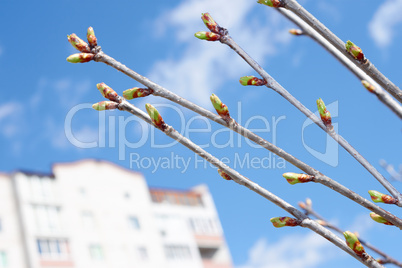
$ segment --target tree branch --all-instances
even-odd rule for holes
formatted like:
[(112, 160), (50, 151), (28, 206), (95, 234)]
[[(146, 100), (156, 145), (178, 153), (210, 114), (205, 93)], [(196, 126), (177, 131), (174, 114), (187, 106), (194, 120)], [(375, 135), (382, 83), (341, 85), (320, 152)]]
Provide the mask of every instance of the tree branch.
[[(364, 258), (357, 256), (354, 251), (349, 248), (344, 241), (324, 227), (309, 218), (303, 213), (282, 199), (242, 175), (229, 167), (210, 154), (176, 131), (173, 127), (166, 125), (165, 130), (162, 130), (166, 135), (176, 140), (186, 147), (200, 156), (229, 175), (233, 181), (248, 188), (258, 194), (280, 207), (301, 221), (300, 226), (308, 228), (331, 242), (368, 267), (384, 267), (380, 264), (369, 255)], [(124, 100), (119, 105), (119, 109), (122, 110), (127, 111), (136, 116), (137, 116), (149, 124), (155, 126), (147, 115), (138, 108)]]
[(398, 200), (398, 206), (402, 206), (402, 194), (383, 176), (353, 147), (341, 136), (332, 129), (327, 128), (318, 117), (307, 108), (284, 88), (273, 78), (252, 58), (228, 35), (220, 37), (220, 42), (227, 45), (235, 51), (240, 56), (258, 73), (267, 81), (266, 86), (272, 89), (281, 95), (327, 133), (351, 155), (381, 183), (391, 194), (395, 198)]
[[(323, 222), (322, 223), (321, 225), (322, 225), (329, 228), (334, 230), (339, 233), (342, 234), (345, 232), (339, 228), (331, 223), (329, 222), (315, 211), (312, 207), (311, 202), (300, 202), (299, 205), (305, 212), (307, 216), (311, 215)], [(380, 260), (380, 264), (384, 264), (391, 263), (399, 267), (402, 267), (402, 263), (385, 253), (359, 237), (359, 240), (365, 247), (370, 249), (378, 254), (384, 258)]]
[[(277, 8), (276, 10), (295, 24), (302, 30), (302, 35), (307, 35), (319, 44), (337, 59), (341, 63), (355, 75), (359, 80), (363, 80), (368, 81), (372, 85), (377, 85), (377, 83), (369, 76), (359, 68), (348, 58), (344, 55), (313, 29), (296, 15), (290, 11), (286, 9), (281, 8)], [(389, 95), (385, 90), (378, 86), (374, 86), (375, 88), (372, 93), (376, 95), (378, 99), (392, 111), (402, 120), (402, 106)]]
[(362, 61), (357, 60), (346, 51), (344, 42), (334, 34), (330, 30), (311, 14), (307, 11), (295, 0), (281, 0), (283, 7), (291, 11), (299, 17), (309, 25), (327, 40), (331, 44), (339, 51), (358, 67), (362, 70), (393, 96), (400, 102), (402, 103), (402, 91), (386, 77), (367, 59)]

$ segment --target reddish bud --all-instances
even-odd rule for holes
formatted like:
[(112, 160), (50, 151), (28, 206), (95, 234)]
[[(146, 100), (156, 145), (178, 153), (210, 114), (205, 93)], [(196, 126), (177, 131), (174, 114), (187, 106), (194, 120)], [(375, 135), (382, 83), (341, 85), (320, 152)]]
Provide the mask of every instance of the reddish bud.
[(298, 202), (299, 207), (303, 209), (306, 209), (306, 204), (303, 202)]
[(232, 180), (232, 178), (226, 173), (220, 169), (218, 169), (218, 172), (220, 176), (226, 180)]
[(363, 255), (365, 252), (364, 247), (363, 247), (355, 234), (349, 231), (347, 231), (343, 233), (346, 240), (348, 246), (359, 256), (363, 256)]
[(211, 101), (218, 114), (225, 120), (227, 121), (228, 120), (231, 118), (228, 109), (228, 107), (224, 104), (221, 101), (215, 94), (212, 94), (210, 98)]
[(367, 81), (366, 80), (362, 80), (361, 82), (364, 87), (370, 92), (372, 93), (376, 93), (377, 92), (375, 87)]
[(155, 126), (163, 131), (165, 130), (167, 126), (164, 121), (163, 119), (155, 107), (150, 104), (147, 103), (145, 107), (151, 119), (151, 120)]
[(215, 41), (220, 40), (221, 36), (218, 34), (212, 32), (200, 31), (194, 34), (195, 36), (196, 37), (202, 40), (213, 41)]
[(379, 192), (374, 190), (369, 190), (371, 191), (368, 191), (370, 195), (372, 200), (377, 203), (395, 204), (397, 203), (397, 200), (391, 196), (389, 195), (383, 194)]
[(111, 110), (118, 108), (118, 103), (111, 101), (101, 101), (103, 102), (99, 102), (92, 105), (92, 108), (98, 111)]
[(278, 228), (286, 226), (288, 226), (292, 227), (300, 225), (300, 221), (294, 218), (286, 217), (275, 217), (270, 219), (271, 223), (275, 226), (274, 227)]
[(88, 44), (77, 36), (77, 35), (73, 33), (74, 34), (68, 35), (67, 34), (68, 40), (72, 46), (81, 52), (87, 53), (91, 52), (91, 50)]
[(104, 83), (100, 83), (96, 85), (99, 91), (100, 91), (103, 96), (104, 97), (112, 101), (114, 101), (119, 103), (122, 101), (120, 96), (111, 88)]
[(257, 86), (261, 86), (267, 84), (267, 81), (263, 79), (258, 78), (254, 76), (244, 76), (240, 78), (239, 82), (244, 86), (250, 85)]
[(314, 177), (314, 176), (309, 175), (305, 174), (301, 174), (289, 172), (285, 173), (284, 172), (283, 176), (287, 181), (288, 183), (293, 185), (299, 183), (304, 183), (313, 181)]
[(67, 58), (66, 60), (71, 63), (83, 63), (88, 62), (94, 59), (95, 55), (96, 54), (88, 53), (76, 53), (78, 54), (73, 54), (68, 57)]
[(298, 29), (290, 29), (289, 32), (290, 34), (295, 35), (297, 36), (302, 35), (304, 34), (302, 30)]
[(282, 2), (279, 0), (259, 0), (256, 2), (262, 4), (272, 7), (280, 7), (282, 6)]
[(89, 27), (87, 31), (87, 38), (88, 42), (91, 47), (96, 47), (97, 45), (97, 39), (95, 35), (94, 31), (92, 27)]
[(333, 129), (332, 122), (331, 114), (330, 113), (326, 108), (325, 104), (321, 98), (320, 97), (317, 101), (317, 104), (318, 110), (320, 114), (321, 119), (325, 126), (330, 130), (332, 130)]
[(364, 60), (364, 55), (361, 48), (357, 46), (352, 42), (349, 40), (348, 40), (345, 45), (346, 50), (356, 59), (361, 61)]
[(220, 28), (219, 26), (214, 20), (209, 13), (202, 13), (202, 15), (201, 17), (204, 23), (208, 29), (214, 33), (220, 34)]
[(123, 92), (123, 97), (128, 100), (135, 99), (133, 98), (145, 97), (153, 93), (153, 90), (148, 88), (143, 88), (133, 87), (135, 88), (128, 89), (124, 91)]

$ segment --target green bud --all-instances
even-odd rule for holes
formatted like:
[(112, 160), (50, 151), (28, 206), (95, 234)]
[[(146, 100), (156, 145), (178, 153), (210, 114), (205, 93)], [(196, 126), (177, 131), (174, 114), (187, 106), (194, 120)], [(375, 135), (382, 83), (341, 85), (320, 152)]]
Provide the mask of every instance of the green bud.
[(281, 1), (279, 0), (259, 0), (256, 2), (262, 4), (272, 7), (281, 7), (282, 5)]
[(200, 31), (194, 34), (195, 36), (196, 37), (202, 40), (212, 41), (216, 41), (220, 39), (221, 37), (220, 35), (215, 33), (203, 31)]
[(373, 212), (371, 212), (370, 215), (371, 218), (375, 221), (382, 224), (389, 225), (395, 225), (393, 224), (384, 218), (377, 214)]
[(290, 34), (298, 36), (301, 35), (303, 35), (303, 31), (299, 29), (290, 29), (289, 32)]
[(164, 131), (166, 127), (166, 125), (164, 122), (164, 121), (159, 113), (155, 107), (150, 104), (147, 103), (145, 106), (148, 113), (154, 125), (158, 128)]
[(327, 128), (331, 130), (332, 129), (333, 129), (332, 123), (332, 119), (330, 113), (326, 108), (325, 104), (321, 98), (320, 97), (317, 101), (317, 105), (320, 116), (322, 121)]
[(209, 13), (202, 13), (202, 15), (201, 17), (204, 23), (208, 29), (214, 33), (219, 33), (220, 27), (219, 26), (210, 15)]
[(346, 240), (347, 244), (358, 256), (362, 256), (365, 252), (364, 247), (363, 247), (355, 234), (349, 231), (347, 231), (343, 233)]
[(274, 227), (278, 228), (286, 226), (290, 226), (292, 227), (297, 226), (301, 223), (297, 219), (288, 217), (275, 217), (270, 219), (271, 223), (275, 226)]
[(224, 104), (221, 101), (215, 94), (212, 94), (210, 97), (210, 99), (213, 105), (217, 112), (222, 118), (226, 120), (230, 118), (230, 113), (229, 115), (228, 107)]
[(345, 45), (346, 50), (356, 59), (362, 61), (360, 60), (364, 60), (364, 55), (361, 48), (357, 46), (352, 42), (349, 40), (348, 40)]
[(68, 57), (67, 58), (66, 60), (71, 63), (83, 63), (88, 62), (94, 59), (95, 54), (89, 53), (76, 53), (78, 54), (73, 54)]
[(377, 203), (395, 204), (397, 203), (397, 200), (391, 196), (389, 195), (383, 194), (377, 191), (373, 190), (369, 190), (368, 193), (370, 194), (372, 201), (376, 202)]
[(366, 80), (362, 80), (361, 82), (364, 87), (370, 92), (372, 93), (376, 93), (376, 88), (371, 84), (367, 81)]
[(124, 91), (123, 92), (123, 96), (126, 100), (130, 100), (135, 98), (144, 97), (149, 95), (153, 93), (153, 90), (148, 88), (143, 88), (133, 87), (135, 88), (128, 89)]
[(257, 86), (261, 86), (266, 84), (267, 82), (266, 80), (258, 78), (254, 76), (244, 76), (240, 78), (239, 82), (244, 86), (250, 85)]
[(92, 105), (92, 108), (98, 111), (111, 110), (118, 108), (118, 103), (111, 101), (101, 101), (103, 102), (99, 102)]
[(67, 34), (68, 40), (72, 46), (81, 52), (87, 53), (91, 52), (91, 50), (88, 44), (77, 36), (77, 35), (73, 33), (74, 34), (68, 35)]
[(96, 47), (97, 45), (97, 39), (95, 35), (94, 31), (92, 27), (89, 27), (87, 31), (87, 38), (88, 42), (91, 47)]
[(308, 182), (313, 181), (314, 177), (306, 174), (301, 174), (289, 172), (285, 173), (284, 172), (283, 176), (287, 181), (288, 183), (293, 185), (299, 183), (304, 183)]
[(218, 172), (220, 176), (226, 180), (232, 180), (232, 178), (226, 173), (220, 169), (218, 169)]

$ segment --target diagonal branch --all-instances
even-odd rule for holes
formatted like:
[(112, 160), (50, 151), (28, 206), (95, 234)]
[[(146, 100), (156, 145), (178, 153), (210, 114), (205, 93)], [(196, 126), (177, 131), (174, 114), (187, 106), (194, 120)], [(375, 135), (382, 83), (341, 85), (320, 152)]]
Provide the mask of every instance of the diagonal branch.
[(365, 60), (357, 60), (346, 51), (344, 42), (334, 34), (330, 30), (311, 14), (306, 10), (295, 0), (281, 0), (283, 7), (291, 11), (299, 17), (309, 25), (327, 40), (331, 44), (339, 51), (358, 67), (362, 70), (393, 96), (400, 102), (402, 103), (402, 91), (385, 76), (367, 59)]
[[(340, 234), (342, 234), (345, 232), (333, 224), (329, 222), (319, 214), (312, 208), (311, 201), (309, 202), (300, 202), (299, 205), (305, 212), (306, 216), (312, 215), (323, 223), (320, 223), (320, 224), (333, 230), (334, 230)], [(390, 256), (359, 237), (359, 240), (365, 247), (370, 249), (378, 254), (384, 258), (379, 261), (382, 265), (383, 264), (391, 263), (399, 267), (402, 267), (402, 263), (399, 261), (395, 259)]]
[(147, 87), (153, 90), (153, 95), (159, 96), (170, 100), (199, 114), (217, 123), (229, 128), (282, 158), (307, 173), (315, 177), (314, 181), (322, 184), (334, 190), (355, 202), (376, 213), (389, 221), (402, 230), (402, 220), (381, 208), (342, 185), (326, 176), (280, 148), (270, 143), (249, 130), (237, 124), (230, 124), (217, 115), (175, 94), (155, 83), (151, 81), (147, 78), (137, 73), (113, 58), (100, 51), (95, 55), (95, 61), (102, 62), (118, 70)]
[[(277, 8), (276, 10), (291, 21), (301, 28), (302, 32), (302, 35), (306, 35), (310, 37), (319, 44), (337, 59), (341, 63), (355, 75), (359, 80), (363, 80), (368, 81), (371, 85), (376, 84), (370, 76), (369, 76), (359, 68), (350, 60), (313, 29), (296, 15), (287, 9)], [(371, 93), (374, 93), (380, 101), (390, 109), (402, 120), (402, 106), (383, 89), (377, 85)]]

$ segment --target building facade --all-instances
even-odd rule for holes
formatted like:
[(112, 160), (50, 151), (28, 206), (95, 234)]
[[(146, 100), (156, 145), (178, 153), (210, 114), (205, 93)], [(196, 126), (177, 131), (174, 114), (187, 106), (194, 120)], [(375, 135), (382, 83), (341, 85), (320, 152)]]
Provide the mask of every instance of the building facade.
[(227, 268), (232, 267), (230, 254), (224, 238), (222, 229), (212, 197), (204, 184), (185, 191), (162, 189), (149, 189), (142, 174), (125, 169), (109, 162), (94, 160), (83, 160), (72, 163), (55, 164), (51, 174), (43, 174), (18, 171), (11, 174), (0, 174), (0, 195), (2, 199), (0, 203), (0, 267), (15, 268), (65, 267), (88, 268), (117, 267), (121, 268), (136, 267), (142, 268), (163, 267)]

